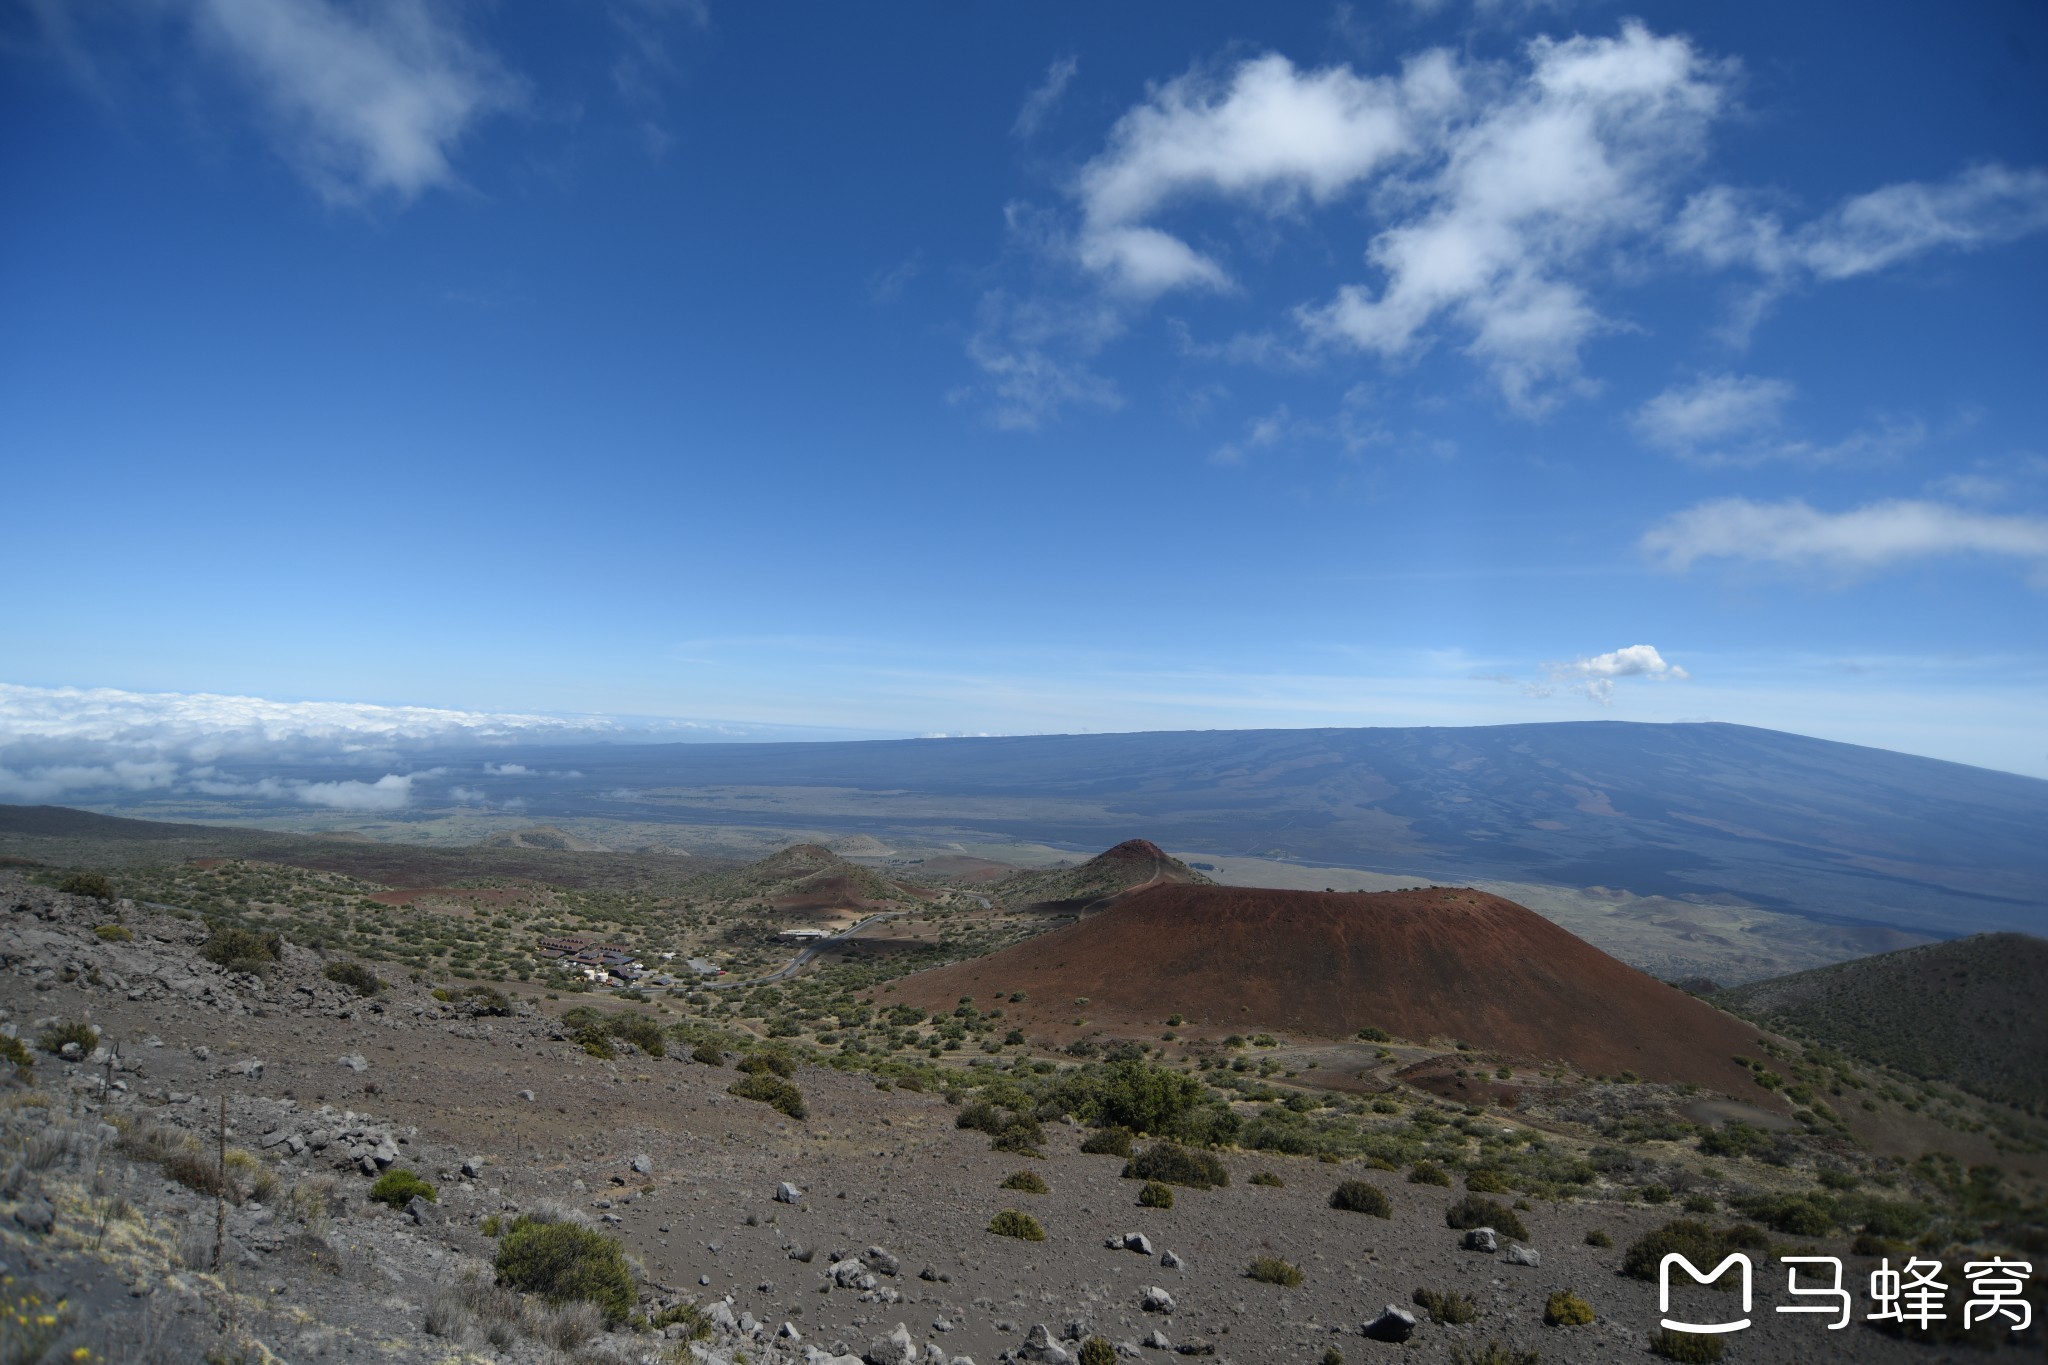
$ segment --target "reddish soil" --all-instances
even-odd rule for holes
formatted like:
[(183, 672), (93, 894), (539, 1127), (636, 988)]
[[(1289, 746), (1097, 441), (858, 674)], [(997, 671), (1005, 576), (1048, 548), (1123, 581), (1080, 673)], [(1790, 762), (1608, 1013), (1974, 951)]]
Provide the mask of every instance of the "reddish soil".
[(1090, 864), (1130, 863), (1143, 865), (1162, 864), (1170, 862), (1169, 856), (1160, 847), (1148, 840), (1136, 838), (1122, 842), (1091, 859)]
[(993, 955), (908, 977), (897, 984), (897, 999), (949, 1011), (962, 995), (984, 1002), (1022, 990), (1028, 999), (1003, 1007), (1030, 1027), (1059, 1035), (1120, 1027), (1155, 1031), (1171, 1013), (1185, 1016), (1184, 1037), (1263, 1028), (1303, 1037), (1349, 1038), (1369, 1024), (1414, 1041), (1463, 1041), (1522, 1063), (1563, 1062), (1588, 1075), (1633, 1071), (1646, 1079), (1695, 1083), (1769, 1103), (1732, 1056), (1758, 1052), (1755, 1028), (1613, 958), (1521, 905), (1474, 890), (1437, 888), (1367, 894), (1161, 884), (1134, 891), (1103, 912)]

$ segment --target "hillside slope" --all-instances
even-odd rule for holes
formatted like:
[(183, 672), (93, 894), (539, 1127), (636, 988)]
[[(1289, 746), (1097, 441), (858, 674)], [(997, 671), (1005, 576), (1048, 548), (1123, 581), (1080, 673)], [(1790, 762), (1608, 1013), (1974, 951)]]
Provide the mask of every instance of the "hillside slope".
[(1027, 999), (1003, 1008), (1038, 1031), (1072, 1031), (1075, 1016), (1096, 1025), (1155, 1029), (1172, 1014), (1183, 1015), (1190, 1030), (1218, 1032), (1263, 1028), (1342, 1039), (1369, 1025), (1415, 1040), (1450, 1038), (1533, 1062), (1564, 1061), (1590, 1075), (1633, 1071), (1645, 1078), (1697, 1084), (1768, 1103), (1733, 1056), (1756, 1051), (1756, 1029), (1618, 961), (1514, 902), (1467, 889), (1332, 893), (1171, 884), (1142, 888), (1098, 914), (990, 956), (912, 976), (897, 983), (897, 999), (948, 1011), (962, 995), (985, 1001), (1022, 991)]
[(1754, 983), (1713, 995), (1714, 1003), (1793, 1034), (1928, 1080), (1946, 1081), (2038, 1114), (2048, 1106), (2048, 941), (2019, 933), (1997, 933), (1914, 947)]

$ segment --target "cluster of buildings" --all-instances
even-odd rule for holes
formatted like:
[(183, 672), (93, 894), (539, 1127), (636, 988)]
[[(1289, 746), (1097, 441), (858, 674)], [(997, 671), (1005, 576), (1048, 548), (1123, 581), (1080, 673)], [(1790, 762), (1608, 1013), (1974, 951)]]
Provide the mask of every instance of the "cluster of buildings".
[[(651, 970), (628, 948), (618, 944), (598, 942), (582, 937), (566, 936), (541, 939), (537, 955), (545, 961), (553, 962), (572, 975), (580, 975), (593, 984), (624, 987), (639, 984), (665, 988), (679, 983), (667, 970)], [(723, 969), (702, 958), (691, 958), (685, 964), (687, 972), (697, 978), (724, 975)], [(676, 953), (662, 953), (659, 958), (665, 963), (674, 960)]]

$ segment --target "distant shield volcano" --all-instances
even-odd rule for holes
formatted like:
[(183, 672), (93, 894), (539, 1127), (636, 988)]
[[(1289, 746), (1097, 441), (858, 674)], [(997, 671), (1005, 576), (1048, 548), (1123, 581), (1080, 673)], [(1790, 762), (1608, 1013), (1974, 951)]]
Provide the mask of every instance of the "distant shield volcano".
[(903, 979), (894, 997), (944, 1013), (965, 995), (984, 1006), (1020, 991), (1026, 1000), (1002, 1005), (1008, 1017), (1057, 1037), (1078, 1032), (1072, 1020), (1085, 1015), (1091, 1028), (1155, 1031), (1173, 1014), (1194, 1034), (1265, 1029), (1343, 1040), (1369, 1025), (1412, 1040), (1460, 1041), (1531, 1062), (1564, 1062), (1589, 1075), (1632, 1071), (1645, 1079), (1695, 1083), (1768, 1105), (1774, 1103), (1731, 1058), (1759, 1050), (1755, 1028), (1613, 958), (1522, 906), (1476, 890), (1449, 888), (1373, 893), (1334, 893), (1164, 883), (1140, 887), (1092, 916), (1002, 951)]

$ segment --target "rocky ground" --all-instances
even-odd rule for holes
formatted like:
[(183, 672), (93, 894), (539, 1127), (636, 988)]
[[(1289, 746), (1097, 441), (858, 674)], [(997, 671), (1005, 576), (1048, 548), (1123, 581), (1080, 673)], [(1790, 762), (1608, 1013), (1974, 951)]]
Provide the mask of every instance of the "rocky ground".
[[(1053, 1124), (1042, 1160), (993, 1151), (939, 1096), (885, 1088), (863, 1075), (803, 1068), (794, 1078), (809, 1106), (803, 1121), (729, 1094), (733, 1069), (632, 1051), (601, 1061), (567, 1040), (547, 1001), (520, 1001), (509, 1016), (479, 1016), (403, 979), (368, 1000), (324, 978), (322, 958), (291, 946), (263, 977), (230, 974), (198, 957), (206, 926), (145, 908), (69, 897), (0, 873), (0, 1002), (5, 1032), (31, 1042), (62, 1021), (90, 1021), (99, 1036), (69, 1059), (38, 1051), (30, 1075), (0, 1092), (7, 1148), (0, 1235), (10, 1308), (2, 1359), (495, 1361), (696, 1359), (733, 1362), (1070, 1360), (1096, 1334), (1128, 1357), (1164, 1362), (1178, 1352), (1246, 1362), (1481, 1360), (1489, 1342), (1556, 1362), (1642, 1359), (1658, 1313), (1654, 1287), (1618, 1275), (1622, 1249), (1670, 1210), (1608, 1203), (1543, 1203), (1522, 1214), (1535, 1257), (1465, 1249), (1443, 1212), (1458, 1192), (1409, 1183), (1398, 1173), (1254, 1154), (1225, 1154), (1228, 1188), (1178, 1191), (1173, 1209), (1141, 1208), (1117, 1158), (1079, 1154), (1083, 1129)], [(620, 1238), (637, 1263), (647, 1304), (695, 1303), (714, 1325), (700, 1341), (614, 1330), (489, 1291), (493, 1218), (554, 1206)], [(1754, 1327), (1729, 1339), (1729, 1361), (1843, 1362), (2038, 1357), (2038, 1338), (1993, 1356), (1780, 1315), (1782, 1268), (1760, 1264)], [(394, 1210), (367, 1199), (377, 1173), (412, 1169), (438, 1186), (438, 1200)], [(1477, 1321), (1439, 1325), (1411, 1302), (1418, 1287), (1470, 1295)], [(1331, 1209), (1332, 1188), (1362, 1178), (1386, 1192), (1391, 1219)], [(1545, 1299), (1571, 1288), (1599, 1314), (1589, 1326), (1545, 1326)], [(990, 1217), (1014, 1206), (1043, 1222), (1042, 1243), (991, 1235)], [(1363, 1334), (1389, 1303), (1420, 1317), (1405, 1345)], [(222, 1139), (232, 1152), (230, 1199), (193, 1189), (192, 1169), (217, 1170)], [(1283, 1257), (1305, 1273), (1296, 1288), (1246, 1278), (1255, 1257)], [(1678, 1306), (1720, 1317), (1731, 1298), (1702, 1290), (1675, 1295)], [(1042, 1196), (999, 1188), (1007, 1174), (1028, 1166), (1050, 1187)], [(118, 920), (132, 938), (109, 942), (95, 930)]]

